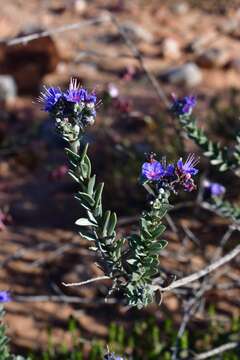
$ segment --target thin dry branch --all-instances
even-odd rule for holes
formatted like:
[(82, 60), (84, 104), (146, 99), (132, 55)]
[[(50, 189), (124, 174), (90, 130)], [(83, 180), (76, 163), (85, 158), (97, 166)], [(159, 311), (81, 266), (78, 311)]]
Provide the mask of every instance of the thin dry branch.
[(148, 69), (145, 64), (144, 60), (140, 52), (119, 23), (115, 16), (110, 13), (109, 12), (110, 19), (111, 17), (112, 22), (116, 27), (119, 33), (122, 37), (128, 47), (131, 51), (133, 55), (133, 57), (137, 59), (142, 69), (155, 90), (160, 100), (164, 103), (167, 108), (170, 108), (170, 103), (165, 93), (162, 89), (159, 83), (155, 77)]
[(206, 352), (197, 355), (192, 359), (197, 360), (202, 360), (207, 359), (213, 356), (218, 355), (226, 351), (234, 349), (238, 347), (239, 345), (239, 343), (237, 342), (231, 342), (226, 344), (225, 344), (221, 346)]
[[(158, 279), (157, 278), (154, 282), (154, 283), (159, 290), (163, 292), (170, 291), (179, 287), (182, 287), (207, 275), (223, 265), (229, 262), (240, 253), (240, 245), (236, 247), (230, 252), (216, 261), (211, 264), (203, 269), (197, 272), (183, 278), (175, 281), (168, 286), (166, 287), (162, 287), (156, 284)], [(95, 278), (89, 279), (85, 281), (76, 283), (62, 283), (63, 285), (67, 287), (80, 286), (85, 285), (90, 283), (107, 279), (112, 279), (108, 276), (103, 275), (105, 276), (100, 276)]]
[(118, 300), (113, 298), (103, 299), (96, 299), (82, 298), (77, 296), (55, 295), (15, 295), (13, 298), (14, 301), (19, 302), (46, 302), (67, 303), (72, 303), (92, 305), (107, 304), (114, 304), (118, 303), (119, 304)]
[[(163, 287), (159, 286), (159, 290), (163, 292), (170, 291), (179, 287), (185, 286), (186, 285), (203, 277), (207, 275), (218, 268), (222, 266), (230, 261), (239, 254), (240, 254), (240, 245), (238, 245), (230, 252), (216, 261), (209, 265), (203, 269), (197, 272), (183, 278), (175, 281), (168, 286), (167, 287)], [(155, 282), (156, 284), (158, 279), (156, 279)]]
[(65, 283), (63, 282), (62, 284), (67, 287), (80, 286), (88, 284), (94, 282), (103, 280), (108, 279), (112, 279), (108, 276), (100, 276), (98, 277), (94, 277), (96, 278), (89, 279), (85, 281), (76, 283)]
[(91, 25), (95, 25), (104, 22), (110, 21), (110, 17), (108, 13), (107, 13), (103, 15), (92, 19), (87, 20), (83, 20), (80, 22), (72, 24), (70, 24), (58, 27), (48, 30), (23, 36), (10, 39), (6, 41), (6, 45), (11, 46), (15, 45), (26, 44), (31, 41), (45, 37), (52, 35), (54, 35), (68, 31), (82, 28)]

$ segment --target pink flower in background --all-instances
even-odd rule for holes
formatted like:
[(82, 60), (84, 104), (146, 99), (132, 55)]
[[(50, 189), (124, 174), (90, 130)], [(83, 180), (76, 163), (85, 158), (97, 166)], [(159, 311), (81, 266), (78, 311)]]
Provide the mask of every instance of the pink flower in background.
[(132, 104), (130, 100), (121, 98), (117, 98), (116, 100), (115, 98), (114, 104), (113, 102), (115, 108), (120, 112), (123, 113), (129, 113), (132, 109)]
[(10, 224), (12, 220), (11, 216), (7, 213), (3, 212), (0, 208), (0, 231), (2, 231), (6, 229), (6, 225)]
[(52, 173), (49, 174), (49, 178), (52, 180), (56, 181), (60, 180), (68, 173), (69, 169), (70, 168), (66, 165), (61, 165), (59, 166), (50, 172)]
[(136, 74), (136, 70), (134, 66), (130, 65), (129, 66), (128, 65), (122, 74), (121, 73), (121, 78), (125, 81), (129, 81), (133, 80), (133, 79)]

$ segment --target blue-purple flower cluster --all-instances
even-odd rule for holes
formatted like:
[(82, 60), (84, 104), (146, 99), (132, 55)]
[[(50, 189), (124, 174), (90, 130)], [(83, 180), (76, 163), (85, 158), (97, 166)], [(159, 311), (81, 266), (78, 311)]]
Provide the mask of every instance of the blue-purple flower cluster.
[(173, 113), (177, 115), (178, 116), (182, 116), (187, 115), (187, 116), (191, 115), (192, 111), (196, 104), (196, 97), (194, 96), (186, 96), (182, 98), (178, 99), (175, 94), (172, 94), (173, 101), (171, 110), (172, 108)]
[(0, 303), (10, 302), (12, 300), (10, 295), (9, 291), (0, 291)]
[(69, 87), (64, 93), (60, 88), (52, 87), (44, 87), (44, 90), (39, 98), (39, 102), (43, 103), (43, 110), (56, 118), (63, 119), (75, 120), (75, 123), (81, 127), (94, 123), (96, 115), (96, 111), (95, 109), (97, 101), (96, 93), (90, 93), (84, 88), (80, 87), (76, 79), (71, 79)]
[(212, 197), (220, 197), (224, 195), (226, 191), (226, 188), (221, 184), (215, 182), (211, 182), (207, 180), (205, 180), (204, 184), (205, 192), (207, 197), (211, 196)]
[(142, 165), (142, 177), (144, 181), (149, 181), (153, 183), (158, 185), (159, 188), (164, 188), (172, 190), (176, 192), (182, 187), (186, 191), (192, 191), (196, 189), (193, 177), (198, 173), (198, 169), (195, 167), (199, 160), (195, 158), (194, 154), (190, 154), (184, 163), (181, 157), (176, 164), (167, 164), (166, 160), (160, 161), (155, 160), (155, 154), (151, 153), (148, 157), (148, 161)]

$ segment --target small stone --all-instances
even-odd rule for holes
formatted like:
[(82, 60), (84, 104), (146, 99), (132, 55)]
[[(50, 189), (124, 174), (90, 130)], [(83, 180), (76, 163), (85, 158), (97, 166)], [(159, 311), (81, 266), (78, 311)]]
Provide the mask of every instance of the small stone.
[(6, 101), (15, 99), (15, 98), (17, 94), (17, 86), (15, 81), (13, 77), (8, 75), (0, 75), (0, 101)]
[(201, 83), (202, 79), (202, 73), (200, 69), (195, 63), (191, 62), (177, 67), (171, 68), (161, 74), (160, 73), (160, 78), (164, 81), (171, 83), (171, 84), (182, 85), (190, 87), (195, 86)]
[(111, 83), (109, 83), (107, 89), (108, 89), (108, 93), (111, 98), (118, 98), (119, 94), (119, 90), (115, 84)]
[(127, 21), (123, 23), (121, 27), (126, 33), (129, 38), (133, 41), (145, 41), (149, 43), (152, 43), (154, 40), (154, 38), (152, 34), (141, 26), (134, 22), (130, 21)]
[(228, 19), (219, 26), (219, 30), (223, 32), (223, 33), (227, 35), (231, 35), (238, 27), (240, 22), (235, 19)]
[(187, 45), (186, 50), (193, 53), (198, 53), (203, 51), (205, 45), (206, 46), (217, 37), (216, 33), (212, 31), (211, 31), (201, 36), (196, 37)]
[(162, 47), (162, 52), (163, 56), (169, 59), (178, 59), (181, 55), (181, 54), (178, 42), (175, 39), (171, 38), (167, 38), (163, 40)]
[(178, 2), (180, 3), (176, 3), (171, 6), (171, 10), (176, 14), (180, 14), (181, 15), (186, 14), (189, 10), (189, 5), (185, 2)]
[(240, 58), (236, 58), (232, 60), (229, 64), (229, 68), (231, 68), (239, 72), (240, 72)]
[(222, 67), (226, 65), (229, 61), (230, 57), (229, 53), (226, 50), (218, 48), (211, 48), (209, 49), (208, 49), (197, 58), (197, 64), (202, 67), (207, 68)]
[(85, 0), (75, 0), (74, 5), (74, 9), (76, 13), (81, 15), (82, 14), (86, 11), (87, 7), (87, 4)]

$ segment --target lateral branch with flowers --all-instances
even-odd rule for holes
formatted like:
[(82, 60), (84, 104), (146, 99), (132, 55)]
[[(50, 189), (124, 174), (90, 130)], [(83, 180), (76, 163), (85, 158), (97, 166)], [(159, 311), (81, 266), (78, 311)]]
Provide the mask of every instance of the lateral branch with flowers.
[(240, 132), (236, 138), (236, 143), (234, 147), (233, 151), (230, 152), (226, 146), (224, 147), (219, 143), (214, 142), (210, 140), (204, 130), (198, 127), (196, 119), (192, 115), (192, 110), (196, 103), (196, 98), (193, 96), (186, 96), (182, 99), (178, 99), (173, 93), (173, 101), (172, 110), (178, 118), (181, 125), (187, 136), (191, 139), (204, 151), (204, 155), (210, 159), (211, 164), (217, 166), (220, 171), (233, 170), (236, 174), (236, 175), (240, 176)]
[(109, 292), (121, 291), (130, 306), (136, 306), (140, 308), (153, 302), (159, 287), (153, 284), (154, 279), (162, 276), (159, 264), (159, 255), (168, 242), (162, 238), (166, 227), (163, 223), (164, 218), (171, 207), (170, 202), (170, 194), (177, 194), (180, 190), (191, 191), (196, 189), (194, 178), (198, 171), (195, 167), (198, 161), (193, 154), (188, 156), (186, 161), (179, 159), (176, 164), (167, 164), (166, 159), (158, 159), (154, 153), (148, 154), (146, 161), (142, 166), (140, 180), (147, 192), (147, 205), (139, 220), (139, 231), (128, 236), (120, 238), (116, 236), (117, 217), (115, 212), (103, 210), (102, 199), (104, 184), (96, 182), (96, 175), (92, 173), (91, 162), (88, 155), (88, 144), (84, 144), (83, 138), (87, 127), (95, 123), (97, 100), (96, 95), (80, 87), (75, 79), (72, 79), (68, 90), (64, 92), (57, 88), (45, 88), (39, 100), (43, 103), (44, 109), (55, 121), (57, 130), (66, 141), (68, 145), (65, 150), (71, 166), (69, 173), (80, 187), (75, 196), (85, 211), (85, 217), (80, 218), (75, 222), (79, 227), (79, 234), (91, 242), (91, 249), (97, 252), (99, 256), (99, 265), (105, 275), (112, 279), (112, 286)]
[[(204, 151), (203, 154), (210, 159), (211, 164), (217, 166), (220, 172), (229, 170), (233, 171), (238, 176), (240, 176), (240, 136), (236, 136), (236, 143), (232, 152), (227, 147), (223, 147), (218, 143), (211, 141), (202, 129), (198, 127), (195, 119), (192, 114), (192, 111), (196, 104), (196, 98), (193, 96), (188, 96), (178, 99), (173, 93), (173, 101), (172, 110), (186, 134), (191, 139)], [(209, 196), (207, 197), (210, 203), (212, 210), (224, 217), (232, 220), (238, 227), (240, 223), (240, 208), (239, 206), (228, 201), (222, 200), (226, 189), (221, 184), (208, 182), (210, 183), (204, 185)]]

